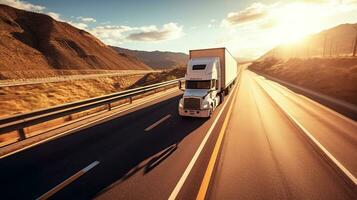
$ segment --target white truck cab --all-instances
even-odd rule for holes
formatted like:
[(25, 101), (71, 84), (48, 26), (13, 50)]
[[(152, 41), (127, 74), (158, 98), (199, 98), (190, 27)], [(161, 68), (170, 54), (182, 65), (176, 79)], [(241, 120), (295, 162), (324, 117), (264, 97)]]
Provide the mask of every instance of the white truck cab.
[(208, 57), (206, 58), (200, 58), (192, 59), (188, 62), (187, 71), (185, 78), (185, 90), (183, 96), (180, 100), (179, 107), (179, 114), (182, 116), (209, 117), (220, 102), (220, 88), (218, 87), (220, 84), (220, 63), (218, 57)]
[(178, 112), (180, 116), (201, 117), (210, 117), (213, 112), (220, 103), (223, 102), (225, 94), (227, 94), (233, 86), (236, 80), (237, 74), (237, 63), (232, 55), (228, 51), (226, 48), (215, 48), (209, 49), (190, 50), (190, 59), (187, 65), (187, 70), (185, 76), (185, 88), (183, 96), (179, 101)]

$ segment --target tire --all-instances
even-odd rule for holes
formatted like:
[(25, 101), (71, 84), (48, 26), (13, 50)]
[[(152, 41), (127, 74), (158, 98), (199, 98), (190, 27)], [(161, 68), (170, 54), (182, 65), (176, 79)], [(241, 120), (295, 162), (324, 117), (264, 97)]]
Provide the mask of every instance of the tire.
[(220, 96), (221, 100), (220, 98), (220, 103), (221, 105), (224, 101), (224, 92), (221, 92)]
[(213, 113), (212, 107), (209, 112), (209, 114), (207, 118), (211, 118), (211, 117)]

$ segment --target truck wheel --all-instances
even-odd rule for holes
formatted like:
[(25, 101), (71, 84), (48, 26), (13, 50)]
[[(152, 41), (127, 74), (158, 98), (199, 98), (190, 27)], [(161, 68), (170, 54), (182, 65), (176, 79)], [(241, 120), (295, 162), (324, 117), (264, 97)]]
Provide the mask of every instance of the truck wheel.
[(213, 111), (212, 107), (211, 109), (210, 107), (209, 114), (208, 118), (211, 118)]
[(224, 101), (224, 93), (223, 91), (220, 95), (220, 99), (221, 97), (220, 101), (221, 105)]

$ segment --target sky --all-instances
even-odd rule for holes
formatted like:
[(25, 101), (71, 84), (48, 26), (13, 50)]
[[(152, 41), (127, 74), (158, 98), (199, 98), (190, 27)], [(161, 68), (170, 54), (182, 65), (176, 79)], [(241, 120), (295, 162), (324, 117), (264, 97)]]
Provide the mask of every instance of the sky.
[(5, 4), (22, 9), (47, 14), (57, 20), (69, 23), (76, 27), (87, 31), (96, 36), (106, 44), (131, 49), (151, 51), (157, 50), (189, 53), (189, 49), (220, 47), (225, 47), (237, 57), (254, 59), (260, 56), (278, 44), (295, 42), (307, 35), (344, 23), (357, 23), (357, 0), (266, 0), (248, 1), (238, 0), (134, 0), (123, 1), (119, 0), (103, 0), (99, 1), (89, 0), (25, 0), (0, 0), (0, 4)]

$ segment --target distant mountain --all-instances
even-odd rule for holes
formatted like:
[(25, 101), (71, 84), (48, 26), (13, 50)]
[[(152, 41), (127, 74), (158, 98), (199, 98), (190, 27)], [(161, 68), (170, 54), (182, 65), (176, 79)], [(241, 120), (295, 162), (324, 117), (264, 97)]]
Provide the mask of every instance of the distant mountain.
[(188, 59), (188, 55), (183, 53), (170, 52), (154, 51), (142, 51), (126, 49), (112, 46), (113, 49), (120, 53), (124, 53), (135, 57), (149, 66), (154, 69), (166, 69), (176, 67), (185, 66), (187, 63)]
[(37, 70), (60, 69), (72, 69), (77, 70), (100, 69), (116, 70), (127, 69), (151, 69), (148, 66), (130, 55), (123, 54), (119, 54), (86, 31), (78, 29), (64, 22), (60, 22), (53, 19), (47, 15), (17, 9), (4, 5), (0, 5), (0, 70)]
[(326, 57), (333, 56), (333, 57), (340, 56), (344, 56), (351, 55), (353, 50), (353, 44), (355, 40), (357, 31), (357, 24), (342, 24), (335, 27), (328, 29), (316, 34), (310, 35), (306, 37), (300, 42), (293, 44), (280, 45), (276, 47), (269, 51), (264, 55), (261, 58), (273, 57), (285, 59), (292, 58), (321, 57), (322, 56)]

